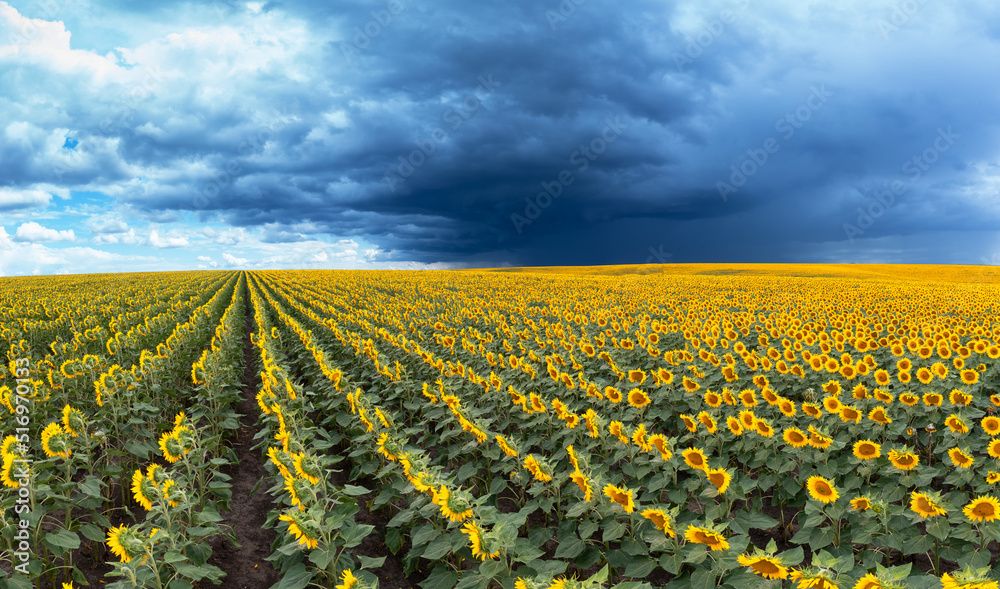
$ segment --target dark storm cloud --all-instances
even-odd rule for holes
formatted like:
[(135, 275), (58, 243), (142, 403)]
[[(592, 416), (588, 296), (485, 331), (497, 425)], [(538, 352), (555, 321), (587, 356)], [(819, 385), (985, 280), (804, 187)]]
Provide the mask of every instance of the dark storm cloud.
[[(148, 217), (179, 211), (263, 231), (264, 243), (294, 243), (326, 234), (378, 244), (383, 259), (470, 264), (569, 264), (642, 262), (669, 252), (672, 261), (740, 261), (867, 260), (896, 243), (911, 249), (921, 234), (966, 230), (990, 233), (997, 219), (997, 85), (982, 64), (998, 56), (994, 39), (1000, 10), (983, 3), (960, 8), (928, 4), (899, 18), (896, 2), (835, 5), (783, 2), (763, 6), (743, 0), (697, 3), (566, 1), (482, 3), (381, 0), (318, 5), (304, 0), (250, 4), (220, 0), (212, 4), (103, 2), (103, 10), (136, 19), (176, 19), (263, 51), (260, 64), (252, 68), (194, 33), (147, 56), (172, 74), (110, 131), (99, 124), (108, 109), (89, 115), (83, 102), (64, 107), (73, 117), (39, 109), (79, 141), (73, 155), (88, 164), (63, 171), (65, 181), (83, 184), (120, 183), (116, 198)], [(51, 163), (36, 156), (46, 136), (17, 140), (0, 138), (16, 171), (5, 183), (51, 182)], [(302, 24), (303, 43), (261, 27), (271, 18)], [(89, 121), (75, 130), (68, 120)], [(941, 132), (952, 138), (942, 150)], [(143, 173), (151, 179), (126, 182)]]

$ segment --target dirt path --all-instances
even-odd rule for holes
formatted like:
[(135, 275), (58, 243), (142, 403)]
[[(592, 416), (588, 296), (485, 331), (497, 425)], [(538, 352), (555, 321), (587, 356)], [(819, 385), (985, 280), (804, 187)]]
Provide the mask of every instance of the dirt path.
[(265, 474), (264, 463), (259, 453), (252, 449), (256, 425), (257, 406), (255, 396), (259, 383), (259, 375), (254, 368), (254, 351), (250, 337), (254, 327), (248, 282), (245, 300), (246, 332), (244, 336), (244, 382), (242, 402), (239, 410), (242, 415), (240, 428), (233, 443), (233, 448), (238, 457), (238, 462), (225, 470), (232, 478), (232, 496), (229, 506), (233, 511), (224, 513), (224, 525), (233, 527), (240, 544), (238, 548), (225, 541), (214, 551), (212, 559), (215, 565), (226, 571), (227, 575), (219, 587), (223, 589), (265, 589), (278, 582), (280, 576), (266, 559), (271, 553), (271, 547), (275, 537), (275, 530), (263, 528), (268, 511), (272, 508), (272, 501), (263, 484), (251, 495), (253, 489)]

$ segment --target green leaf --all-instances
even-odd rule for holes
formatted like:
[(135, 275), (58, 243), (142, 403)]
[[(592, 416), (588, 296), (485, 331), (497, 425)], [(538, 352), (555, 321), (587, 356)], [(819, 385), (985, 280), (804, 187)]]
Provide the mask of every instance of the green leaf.
[(88, 540), (104, 543), (106, 536), (100, 527), (91, 523), (81, 524), (80, 531)]
[(615, 540), (623, 536), (627, 532), (627, 527), (622, 522), (614, 521), (611, 524), (605, 527), (602, 537), (602, 542), (607, 542)]
[(579, 555), (585, 549), (586, 545), (580, 538), (573, 536), (561, 542), (558, 546), (555, 553), (555, 558), (562, 558), (571, 559)]
[(290, 568), (284, 575), (281, 580), (269, 589), (303, 589), (308, 586), (314, 575), (306, 569), (306, 565), (302, 563), (298, 563)]
[(438, 537), (427, 547), (422, 555), (422, 557), (432, 560), (436, 560), (440, 559), (451, 552), (451, 541), (449, 535), (445, 534)]
[(347, 484), (340, 490), (344, 493), (350, 496), (358, 496), (367, 494), (371, 492), (370, 490), (362, 486), (358, 486)]
[(646, 557), (637, 557), (625, 570), (625, 577), (641, 578), (645, 578), (655, 569), (657, 562), (656, 560)]
[(484, 578), (491, 579), (506, 571), (506, 563), (498, 560), (486, 560), (479, 566), (479, 572)]
[(48, 533), (44, 538), (45, 542), (52, 546), (73, 550), (80, 546), (80, 539), (77, 533), (64, 529), (59, 529), (58, 531)]
[(386, 559), (385, 556), (377, 558), (369, 557), (362, 555), (358, 555), (361, 565), (361, 569), (367, 569), (380, 568), (384, 563)]

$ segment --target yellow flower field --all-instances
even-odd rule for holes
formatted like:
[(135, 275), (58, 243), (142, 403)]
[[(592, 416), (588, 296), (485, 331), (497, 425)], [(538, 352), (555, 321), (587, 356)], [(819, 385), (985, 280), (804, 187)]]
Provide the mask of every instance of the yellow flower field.
[[(241, 388), (250, 385), (261, 491), (273, 497), (268, 522), (280, 539), (271, 564), (290, 586), (373, 587), (393, 562), (413, 584), (432, 588), (669, 587), (801, 587), (878, 588), (997, 587), (993, 551), (1000, 547), (1000, 285), (995, 274), (976, 267), (853, 265), (658, 265), (442, 272), (310, 271), (120, 275), (0, 279), (0, 337), (7, 355), (0, 387), (5, 424), (2, 506), (12, 512), (18, 487), (16, 460), (33, 457), (32, 575), (83, 583), (77, 553), (88, 542), (104, 553), (120, 586), (155, 587), (220, 579), (227, 572), (214, 564), (202, 538), (225, 534), (219, 523), (233, 498), (225, 469), (233, 462)], [(20, 405), (31, 409), (26, 444), (13, 435)], [(7, 555), (17, 550), (11, 520), (5, 520)]]

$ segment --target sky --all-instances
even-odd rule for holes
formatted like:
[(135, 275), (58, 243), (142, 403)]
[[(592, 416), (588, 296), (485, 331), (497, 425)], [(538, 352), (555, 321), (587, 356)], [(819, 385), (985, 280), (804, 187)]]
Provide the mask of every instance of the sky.
[(0, 275), (242, 268), (437, 268), (709, 262), (804, 262), (1000, 264), (1000, 77), (1000, 5), (990, 1), (876, 0), (686, 0), (682, 1), (516, 0), (472, 2), (451, 0), (134, 2), (123, 0), (0, 1)]

